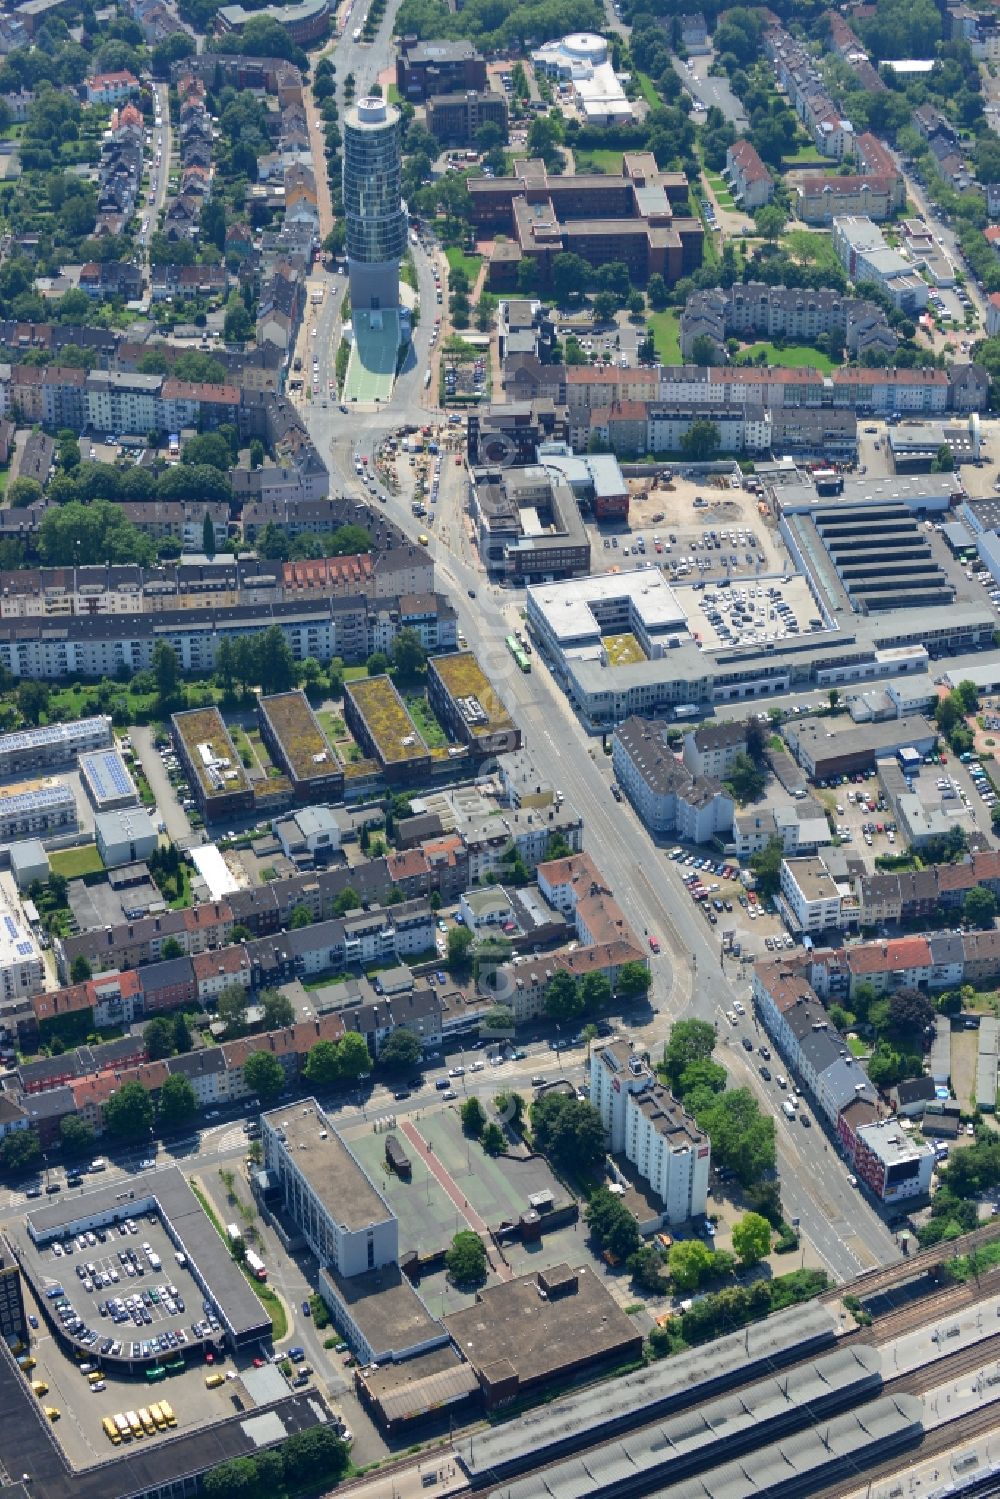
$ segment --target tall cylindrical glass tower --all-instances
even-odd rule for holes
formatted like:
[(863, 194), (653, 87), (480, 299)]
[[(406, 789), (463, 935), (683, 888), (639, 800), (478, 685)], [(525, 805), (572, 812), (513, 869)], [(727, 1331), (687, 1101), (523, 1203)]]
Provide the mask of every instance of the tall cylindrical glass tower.
[(378, 97), (364, 97), (345, 112), (343, 130), (343, 198), (352, 308), (362, 311), (399, 307), (399, 266), (406, 249), (408, 225), (406, 209), (402, 200), (400, 122), (399, 111)]

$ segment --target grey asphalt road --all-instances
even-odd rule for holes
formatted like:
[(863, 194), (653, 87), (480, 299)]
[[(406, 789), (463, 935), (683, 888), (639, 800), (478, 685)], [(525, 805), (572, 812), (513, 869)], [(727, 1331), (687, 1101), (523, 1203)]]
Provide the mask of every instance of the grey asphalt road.
[(192, 836), (192, 830), (188, 817), (181, 805), (165, 771), (162, 760), (153, 743), (153, 730), (147, 726), (137, 726), (130, 729), (130, 737), (154, 796), (168, 835), (172, 841), (183, 847), (189, 846)]

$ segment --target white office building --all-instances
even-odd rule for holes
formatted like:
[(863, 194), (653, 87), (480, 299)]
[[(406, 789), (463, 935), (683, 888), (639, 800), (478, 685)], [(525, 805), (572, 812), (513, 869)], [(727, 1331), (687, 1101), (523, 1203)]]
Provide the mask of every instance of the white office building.
[(664, 1203), (663, 1220), (677, 1224), (706, 1212), (710, 1165), (710, 1142), (676, 1099), (656, 1079), (644, 1061), (631, 1053), (625, 1041), (615, 1041), (591, 1054), (591, 1102), (600, 1114), (613, 1154), (624, 1155)]
[(396, 1217), (376, 1185), (314, 1099), (263, 1115), (262, 1136), (265, 1169), (277, 1176), (286, 1210), (301, 1230), (321, 1266), (348, 1278), (398, 1263), (398, 1225)]
[(20, 910), (4, 905), (0, 907), (0, 1001), (7, 1002), (31, 997), (42, 992), (45, 986), (44, 968), (41, 957), (27, 922)]

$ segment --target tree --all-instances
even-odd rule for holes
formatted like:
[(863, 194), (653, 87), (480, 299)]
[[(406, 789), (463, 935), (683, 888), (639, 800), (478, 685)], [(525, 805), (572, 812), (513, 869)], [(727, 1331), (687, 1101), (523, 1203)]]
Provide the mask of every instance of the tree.
[(341, 1080), (341, 1074), (338, 1044), (328, 1040), (321, 1040), (309, 1049), (303, 1068), (303, 1076), (314, 1086), (320, 1088), (330, 1087)]
[(172, 959), (183, 956), (183, 951), (180, 943), (175, 937), (168, 937), (161, 946), (161, 959), (166, 960)]
[(932, 1026), (934, 1018), (934, 1005), (929, 996), (912, 987), (903, 987), (891, 994), (888, 1000), (888, 1028), (894, 1036), (913, 1044), (913, 1049), (919, 1050), (923, 1049), (923, 1035)]
[(951, 473), (954, 469), (955, 463), (953, 451), (947, 443), (942, 443), (937, 447), (935, 455), (931, 462), (931, 473)]
[(486, 1123), (486, 1115), (478, 1098), (474, 1094), (463, 1102), (459, 1110), (462, 1124), (463, 1131), (467, 1136), (477, 1139), (481, 1136)]
[(42, 682), (27, 679), (18, 685), (16, 697), (18, 709), (26, 723), (35, 726), (39, 724), (41, 717), (48, 709), (50, 698), (49, 688)]
[(247, 1025), (248, 998), (241, 984), (234, 983), (226, 986), (217, 997), (217, 1017), (225, 1026), (227, 1037), (231, 1039), (244, 1033)]
[(521, 1094), (511, 1091), (503, 1091), (494, 1096), (493, 1104), (502, 1121), (510, 1126), (515, 1133), (522, 1133), (525, 1107), (525, 1100)]
[(579, 982), (579, 993), (584, 1013), (599, 1014), (606, 1012), (610, 1005), (612, 997), (612, 991), (610, 982), (606, 975), (600, 972), (595, 971), (585, 975)]
[(755, 225), (759, 235), (766, 240), (773, 243), (778, 239), (784, 230), (787, 218), (784, 210), (776, 204), (772, 203), (764, 205), (755, 212), (754, 219)]
[(997, 908), (996, 898), (992, 891), (985, 887), (974, 887), (968, 891), (964, 899), (963, 910), (964, 920), (968, 925), (985, 929), (993, 926)]
[(614, 323), (619, 301), (611, 291), (598, 291), (592, 300), (594, 322), (601, 325), (606, 325)]
[(480, 1023), (481, 1030), (484, 1028), (488, 1030), (509, 1033), (514, 1031), (515, 1023), (514, 1012), (509, 1006), (498, 1004), (491, 1007), (483, 1016)]
[(577, 981), (566, 971), (557, 971), (545, 986), (543, 1003), (546, 1015), (560, 1022), (570, 1022), (576, 1020), (583, 1012), (583, 1003)]
[(36, 480), (26, 477), (20, 477), (11, 483), (7, 491), (7, 504), (12, 508), (27, 508), (41, 501), (43, 494), (42, 485)]
[(748, 1187), (757, 1182), (775, 1168), (775, 1122), (772, 1116), (763, 1114), (755, 1098), (747, 1089), (729, 1090), (699, 1102), (695, 1109), (695, 1116), (699, 1125), (710, 1137), (714, 1164), (731, 1169), (741, 1184)]
[(273, 1031), (292, 1026), (295, 1022), (295, 1009), (292, 1001), (278, 990), (266, 989), (260, 993), (259, 1000), (264, 1013), (265, 1030)]
[(619, 970), (616, 983), (616, 992), (619, 997), (626, 998), (638, 997), (647, 993), (652, 983), (652, 977), (645, 963), (637, 960), (624, 963)]
[(13, 1131), (0, 1141), (0, 1167), (9, 1172), (25, 1171), (35, 1166), (41, 1158), (41, 1149), (37, 1135), (30, 1129)]
[(966, 714), (973, 714), (978, 707), (979, 693), (975, 683), (968, 679), (961, 679), (955, 690), (962, 708)]
[(166, 1016), (158, 1016), (147, 1023), (143, 1031), (143, 1038), (148, 1060), (154, 1061), (173, 1056), (175, 1049), (175, 1030), (171, 1019)]
[(60, 1122), (60, 1137), (63, 1148), (69, 1153), (82, 1154), (89, 1152), (94, 1143), (95, 1133), (91, 1126), (78, 1115), (72, 1114), (63, 1117)]
[(828, 699), (831, 710), (835, 710), (839, 703), (840, 698), (840, 694), (839, 690), (835, 688), (831, 688), (828, 693)]
[[(299, 1488), (315, 1485), (321, 1479), (323, 1487), (331, 1486), (348, 1471), (349, 1451), (347, 1444), (338, 1437), (329, 1425), (317, 1425), (289, 1436), (282, 1445), (286, 1478), (290, 1487)], [(274, 1495), (279, 1490), (273, 1487), (267, 1491)]]
[(92, 969), (90, 963), (84, 954), (78, 954), (72, 962), (70, 974), (72, 983), (77, 984), (85, 982), (92, 977)]
[(295, 930), (302, 929), (312, 924), (312, 916), (310, 911), (306, 906), (299, 904), (292, 908), (289, 919), (289, 925), (290, 929)]
[(642, 1245), (627, 1258), (627, 1268), (637, 1288), (652, 1294), (663, 1294), (668, 1288), (663, 1254), (651, 1245)]
[(696, 1239), (675, 1242), (670, 1249), (668, 1259), (669, 1274), (677, 1290), (689, 1292), (697, 1289), (710, 1270), (712, 1262), (712, 1253), (704, 1243)]
[(714, 339), (707, 335), (701, 334), (694, 339), (691, 346), (691, 360), (693, 364), (703, 367), (713, 366), (718, 361), (718, 347)]
[(725, 783), (740, 804), (745, 804), (758, 799), (763, 795), (767, 781), (766, 773), (747, 753), (737, 753)]
[(498, 1124), (493, 1121), (489, 1121), (485, 1125), (479, 1138), (483, 1151), (489, 1156), (494, 1157), (503, 1153), (506, 1143), (503, 1133)]
[(148, 1136), (153, 1125), (154, 1108), (152, 1099), (139, 1082), (130, 1082), (125, 1084), (108, 1098), (104, 1106), (104, 1117), (105, 1127), (112, 1136), (122, 1140), (136, 1142)]
[(296, 682), (296, 668), (294, 658), (280, 626), (272, 625), (256, 640), (256, 650), (259, 682), (265, 694), (276, 694), (289, 690)]
[(600, 1162), (605, 1154), (604, 1130), (600, 1115), (590, 1103), (556, 1092), (546, 1092), (534, 1100), (530, 1112), (535, 1144), (543, 1152), (551, 1155), (556, 1164), (578, 1171), (587, 1171)]
[(173, 1023), (174, 1035), (174, 1048), (177, 1053), (183, 1055), (192, 1049), (192, 1039), (190, 1027), (187, 1018), (180, 1010), (174, 1017)]
[(734, 1250), (741, 1264), (745, 1266), (751, 1266), (760, 1262), (770, 1253), (771, 1243), (771, 1227), (767, 1220), (758, 1213), (748, 1212), (733, 1225), (731, 1236)]
[(678, 1021), (672, 1027), (663, 1055), (663, 1067), (673, 1091), (677, 1094), (685, 1070), (694, 1062), (711, 1060), (716, 1041), (716, 1032), (714, 1026), (708, 1022), (696, 1019)]
[(409, 1072), (421, 1065), (423, 1060), (423, 1051), (419, 1038), (405, 1028), (399, 1028), (392, 1032), (382, 1047), (378, 1058), (380, 1067), (391, 1072)]
[(620, 1260), (625, 1260), (638, 1251), (641, 1242), (636, 1219), (620, 1198), (604, 1187), (600, 1187), (592, 1194), (585, 1210), (585, 1219), (592, 1234), (600, 1246)]
[(718, 451), (721, 445), (721, 434), (717, 424), (707, 419), (699, 418), (694, 420), (681, 438), (681, 449), (685, 457), (696, 462), (710, 461)]
[(333, 905), (333, 915), (340, 918), (353, 910), (361, 909), (361, 900), (359, 895), (352, 887), (348, 886), (341, 891), (336, 898)]
[(264, 1104), (276, 1098), (283, 1088), (285, 1083), (284, 1069), (278, 1059), (271, 1052), (255, 1052), (248, 1057), (243, 1067), (244, 1081), (252, 1093)]
[(176, 1128), (189, 1122), (197, 1112), (198, 1104), (192, 1085), (184, 1074), (172, 1074), (166, 1078), (160, 1090), (159, 1103), (159, 1121), (164, 1128)]
[(459, 1287), (471, 1287), (485, 1282), (487, 1267), (487, 1258), (485, 1249), (479, 1236), (471, 1230), (462, 1230), (453, 1237), (451, 1245), (445, 1256), (445, 1265), (450, 1278)]
[(158, 700), (161, 708), (165, 708), (175, 701), (180, 682), (180, 674), (178, 660), (175, 650), (167, 641), (160, 640), (155, 643), (153, 654), (153, 668), (156, 680)]
[(663, 311), (668, 304), (669, 294), (663, 276), (658, 272), (654, 272), (647, 280), (647, 295), (651, 308), (655, 311)]
[(762, 895), (774, 895), (780, 887), (780, 874), (781, 864), (784, 857), (784, 845), (779, 837), (771, 837), (763, 850), (751, 856), (750, 867), (755, 876), (757, 887)]
[(366, 1041), (358, 1032), (348, 1031), (338, 1043), (339, 1063), (343, 1078), (348, 1081), (355, 1081), (370, 1073), (372, 1064)]
[(464, 926), (449, 929), (447, 937), (447, 959), (449, 968), (453, 971), (466, 968), (469, 964), (471, 951), (474, 941), (473, 934)]
[(401, 630), (397, 636), (392, 648), (392, 657), (395, 670), (403, 679), (410, 679), (421, 675), (426, 668), (427, 654), (415, 629), (407, 627)]
[(214, 524), (208, 511), (206, 511), (203, 520), (203, 553), (211, 559), (215, 557), (215, 529)]
[(590, 272), (588, 264), (580, 256), (570, 252), (561, 252), (553, 258), (551, 269), (551, 282), (554, 295), (560, 304), (567, 303), (582, 295), (586, 288)]

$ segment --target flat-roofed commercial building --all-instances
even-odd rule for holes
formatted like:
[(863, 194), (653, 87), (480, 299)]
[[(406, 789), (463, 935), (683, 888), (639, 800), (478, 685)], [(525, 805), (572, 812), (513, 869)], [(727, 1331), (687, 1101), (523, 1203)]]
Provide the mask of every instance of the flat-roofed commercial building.
[(120, 754), (116, 750), (108, 749), (84, 754), (79, 757), (79, 767), (82, 784), (93, 807), (99, 812), (120, 810), (138, 805), (139, 795), (134, 782)]
[(538, 578), (571, 577), (590, 572), (590, 543), (573, 491), (562, 478), (539, 463), (519, 468), (494, 468), (475, 470), (471, 485), (471, 511), (478, 530), (479, 551), (489, 572), (522, 581)]
[(295, 800), (303, 805), (318, 801), (342, 799), (344, 786), (343, 770), (303, 692), (297, 690), (259, 699), (258, 710), (262, 737), (271, 753), (291, 781)]
[(431, 658), (428, 663), (428, 700), (444, 726), (475, 755), (496, 755), (520, 748), (521, 734), (496, 691), (471, 652), (460, 652), (456, 654)]
[(384, 675), (345, 683), (344, 700), (346, 724), (366, 753), (373, 757), (387, 780), (418, 778), (426, 773), (431, 763), (430, 752), (391, 679)]
[(253, 793), (227, 728), (218, 709), (211, 707), (174, 714), (171, 721), (173, 740), (190, 781), (194, 798), (206, 822), (247, 815), (254, 809)]
[(276, 1173), (285, 1208), (302, 1231), (322, 1268), (330, 1267), (345, 1279), (398, 1263), (398, 1222), (385, 1199), (333, 1124), (313, 1099), (265, 1114), (261, 1122), (265, 1169)]
[(457, 93), (437, 94), (429, 99), (427, 105), (427, 128), (441, 145), (447, 147), (470, 147), (476, 144), (476, 133), (483, 124), (495, 124), (507, 139), (508, 115), (506, 102), (502, 95), (489, 91), (470, 90)]
[(675, 216), (675, 207), (687, 206), (688, 182), (683, 173), (660, 173), (651, 152), (623, 153), (621, 174), (580, 174), (564, 179), (549, 175), (541, 159), (517, 160), (511, 178), (470, 178), (469, 187), (475, 224), (507, 234), (507, 240), (497, 236), (490, 261), (489, 281), (495, 289), (514, 289), (521, 260), (535, 261), (544, 287), (554, 258), (564, 252), (576, 253), (595, 267), (612, 260), (626, 262), (633, 279), (643, 282), (656, 271), (670, 284), (701, 266), (704, 230), (700, 220)]

